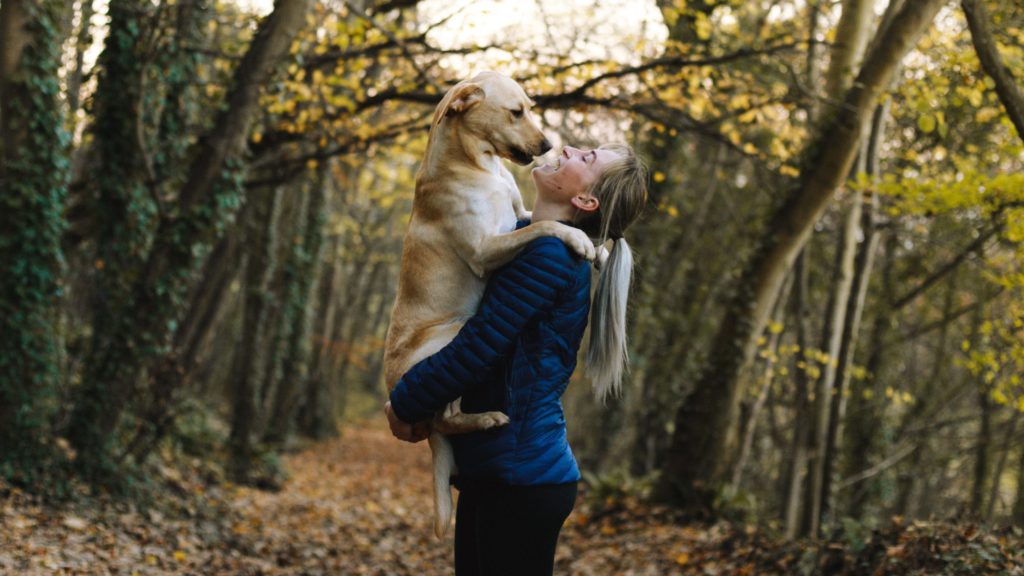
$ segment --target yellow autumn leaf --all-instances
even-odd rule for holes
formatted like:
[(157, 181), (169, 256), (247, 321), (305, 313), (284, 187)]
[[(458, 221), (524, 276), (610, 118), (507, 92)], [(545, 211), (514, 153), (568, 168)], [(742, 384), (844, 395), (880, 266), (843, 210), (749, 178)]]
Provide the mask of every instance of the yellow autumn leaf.
[(1000, 114), (999, 110), (993, 107), (987, 106), (978, 110), (975, 115), (975, 121), (979, 123), (984, 123), (988, 122)]
[(666, 180), (666, 176), (663, 172), (657, 171), (653, 174), (653, 178), (654, 182), (659, 183), (660, 183)]
[(918, 118), (918, 126), (921, 131), (925, 133), (930, 133), (935, 130), (936, 124), (936, 119), (934, 115), (930, 114), (924, 114)]
[(750, 102), (750, 98), (748, 94), (737, 94), (730, 98), (729, 105), (730, 109), (736, 110), (737, 109), (744, 109), (749, 107)]
[(689, 553), (683, 552), (676, 556), (675, 560), (677, 564), (682, 565), (686, 565), (689, 560)]
[(697, 12), (695, 23), (695, 30), (699, 39), (702, 40), (706, 40), (710, 38), (712, 31), (712, 24), (706, 14), (702, 12)]

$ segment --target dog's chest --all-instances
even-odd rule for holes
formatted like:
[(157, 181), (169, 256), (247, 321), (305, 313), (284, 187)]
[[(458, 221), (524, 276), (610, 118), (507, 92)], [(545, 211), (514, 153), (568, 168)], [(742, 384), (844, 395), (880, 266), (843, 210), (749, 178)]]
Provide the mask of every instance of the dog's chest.
[[(514, 230), (517, 222), (512, 193), (508, 184), (502, 181), (492, 182), (485, 184), (461, 189), (454, 200), (449, 214), (459, 221), (466, 222), (471, 221), (485, 230), (494, 234), (510, 232)], [(518, 190), (513, 191), (518, 195)]]

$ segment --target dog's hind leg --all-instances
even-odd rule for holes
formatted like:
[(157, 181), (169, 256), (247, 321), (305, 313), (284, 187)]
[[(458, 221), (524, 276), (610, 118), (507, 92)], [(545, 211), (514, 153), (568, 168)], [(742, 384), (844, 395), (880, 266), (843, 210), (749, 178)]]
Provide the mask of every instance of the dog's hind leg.
[(496, 411), (477, 413), (462, 413), (461, 408), (461, 397), (447, 406), (444, 411), (436, 414), (432, 423), (432, 430), (438, 431), (444, 434), (460, 434), (502, 426), (509, 424), (509, 417), (502, 412)]
[(451, 522), (453, 505), (450, 484), (450, 478), (455, 469), (453, 449), (449, 441), (440, 433), (435, 430), (431, 434), (428, 441), (432, 452), (434, 479), (434, 503), (435, 507), (434, 532), (438, 538), (443, 538)]

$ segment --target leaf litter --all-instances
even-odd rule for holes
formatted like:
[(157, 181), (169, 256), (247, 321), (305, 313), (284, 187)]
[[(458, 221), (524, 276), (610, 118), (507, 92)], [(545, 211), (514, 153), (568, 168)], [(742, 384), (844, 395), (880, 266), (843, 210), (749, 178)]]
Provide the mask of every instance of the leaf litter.
[[(426, 443), (411, 445), (393, 439), (380, 421), (345, 427), (342, 437), (312, 445), (284, 458), (291, 477), (280, 491), (272, 492), (214, 481), (193, 469), (164, 471), (166, 501), (145, 509), (123, 501), (92, 497), (61, 504), (44, 502), (8, 485), (0, 485), (0, 574), (77, 574), (154, 575), (172, 574), (433, 576), (452, 574), (452, 529), (443, 541), (433, 537), (430, 456)], [(754, 525), (688, 522), (672, 511), (626, 497), (594, 504), (586, 500), (585, 485), (576, 508), (565, 524), (556, 554), (556, 573), (576, 576), (862, 574), (1024, 574), (1024, 539), (1019, 528), (994, 529), (948, 522), (906, 522), (897, 518), (856, 545), (837, 539), (823, 542), (785, 541)]]

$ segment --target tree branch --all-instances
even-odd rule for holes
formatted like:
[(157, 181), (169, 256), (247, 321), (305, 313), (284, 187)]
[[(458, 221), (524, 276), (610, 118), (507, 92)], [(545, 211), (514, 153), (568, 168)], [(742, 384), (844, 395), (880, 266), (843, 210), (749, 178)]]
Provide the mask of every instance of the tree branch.
[(997, 93), (1017, 131), (1019, 137), (1024, 140), (1024, 99), (1009, 70), (1002, 62), (989, 26), (990, 18), (984, 3), (978, 0), (962, 0), (961, 4), (970, 29), (972, 41), (983, 69), (995, 81)]

